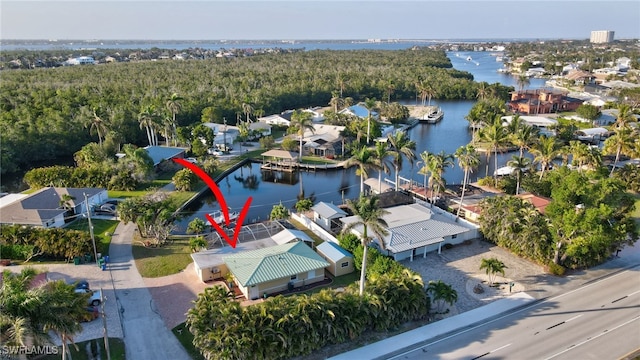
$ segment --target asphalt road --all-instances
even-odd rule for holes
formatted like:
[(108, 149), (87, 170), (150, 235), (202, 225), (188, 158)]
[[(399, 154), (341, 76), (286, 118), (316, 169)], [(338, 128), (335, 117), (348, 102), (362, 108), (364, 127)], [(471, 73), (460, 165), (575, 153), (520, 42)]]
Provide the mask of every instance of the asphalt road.
[(395, 356), (390, 359), (572, 359), (618, 359), (640, 347), (640, 265), (582, 287), (471, 328), (462, 330), (441, 339), (435, 339), (417, 349)]

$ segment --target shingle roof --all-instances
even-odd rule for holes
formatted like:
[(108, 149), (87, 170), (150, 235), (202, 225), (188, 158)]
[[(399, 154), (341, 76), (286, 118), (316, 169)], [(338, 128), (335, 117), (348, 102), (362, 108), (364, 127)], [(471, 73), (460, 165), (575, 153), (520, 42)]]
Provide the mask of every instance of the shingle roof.
[(347, 214), (346, 212), (339, 208), (335, 205), (331, 203), (319, 202), (310, 209), (315, 212), (323, 218), (327, 219), (331, 219), (339, 215), (346, 216)]
[(291, 152), (283, 150), (270, 150), (261, 154), (261, 156), (279, 158), (292, 160), (297, 159), (297, 156), (296, 156)]
[(144, 148), (152, 159), (155, 166), (164, 160), (173, 158), (185, 152), (186, 149), (182, 148), (171, 147), (159, 146), (148, 146)]
[(303, 242), (297, 242), (257, 250), (240, 253), (224, 257), (223, 259), (228, 268), (242, 286), (250, 286), (278, 279), (285, 278), (302, 273), (323, 268), (330, 265)]

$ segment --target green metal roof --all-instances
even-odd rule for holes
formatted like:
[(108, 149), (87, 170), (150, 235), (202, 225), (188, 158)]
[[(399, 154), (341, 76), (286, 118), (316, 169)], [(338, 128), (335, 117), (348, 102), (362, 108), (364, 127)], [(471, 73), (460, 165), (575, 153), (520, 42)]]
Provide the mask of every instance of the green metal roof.
[(323, 268), (329, 265), (326, 261), (308, 246), (302, 242), (296, 242), (234, 254), (229, 256), (223, 257), (223, 259), (228, 268), (242, 286), (251, 286), (273, 280), (284, 278), (288, 278), (294, 275), (314, 270)]

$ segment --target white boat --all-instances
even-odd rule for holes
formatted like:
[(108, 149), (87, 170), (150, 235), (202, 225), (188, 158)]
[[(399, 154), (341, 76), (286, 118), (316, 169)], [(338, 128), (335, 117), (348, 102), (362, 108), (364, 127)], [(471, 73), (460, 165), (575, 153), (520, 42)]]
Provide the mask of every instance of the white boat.
[(515, 170), (513, 167), (509, 166), (504, 166), (495, 170), (494, 175), (499, 176), (505, 176), (513, 174), (513, 173)]
[[(213, 220), (216, 223), (221, 226), (226, 225), (225, 220), (224, 213), (220, 210), (218, 210), (208, 214)], [(239, 216), (238, 212), (231, 211), (231, 209), (229, 209), (229, 218), (231, 222), (235, 221)]]
[(440, 107), (432, 106), (423, 116), (420, 120), (420, 122), (431, 123), (437, 123), (443, 118), (444, 114), (443, 110)]
[(468, 61), (472, 61), (472, 58), (473, 57), (469, 56), (465, 59)]

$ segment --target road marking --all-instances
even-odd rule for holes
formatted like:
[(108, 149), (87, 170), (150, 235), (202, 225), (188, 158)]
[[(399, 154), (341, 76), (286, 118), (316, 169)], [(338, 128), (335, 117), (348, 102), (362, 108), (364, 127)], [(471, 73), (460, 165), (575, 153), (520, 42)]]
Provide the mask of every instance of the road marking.
[[(435, 344), (445, 341), (460, 335), (466, 333), (516, 314), (523, 312), (536, 307), (541, 306), (542, 303), (557, 299), (566, 295), (585, 289), (601, 282), (603, 282), (622, 275), (631, 271), (625, 270), (611, 276), (607, 276), (582, 287), (572, 290), (568, 292), (545, 300), (541, 302), (536, 302), (530, 305), (526, 305), (518, 310), (511, 312), (509, 312), (492, 320), (485, 322), (437, 340), (399, 354), (387, 359), (390, 360), (397, 359), (420, 349), (424, 349)], [(426, 341), (431, 339), (425, 339)]]
[(640, 319), (640, 315), (639, 315), (611, 329), (604, 330), (604, 331), (595, 336), (577, 344), (572, 345), (568, 348), (551, 356), (546, 358), (545, 360), (548, 360), (554, 358), (571, 350), (585, 344), (590, 341), (594, 340), (619, 328), (639, 319)]
[(508, 344), (498, 348), (491, 351), (489, 352), (492, 353), (493, 353), (505, 348), (511, 345), (511, 343)]
[(569, 322), (578, 318), (584, 315), (582, 314), (581, 314), (574, 316), (574, 317), (567, 320), (564, 322)]
[(494, 353), (511, 345), (511, 343), (508, 344), (503, 346), (485, 353), (482, 354), (471, 359), (472, 360), (476, 360), (488, 355)]
[(640, 290), (639, 290), (637, 291), (636, 291), (626, 296), (630, 296), (640, 293)]

